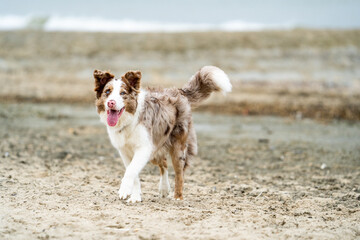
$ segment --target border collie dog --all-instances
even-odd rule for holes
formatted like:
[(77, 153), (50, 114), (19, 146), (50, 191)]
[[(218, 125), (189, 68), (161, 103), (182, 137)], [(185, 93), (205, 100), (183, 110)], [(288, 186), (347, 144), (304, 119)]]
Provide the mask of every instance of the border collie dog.
[(212, 92), (221, 91), (225, 93), (231, 91), (232, 86), (226, 74), (220, 69), (214, 66), (205, 66), (193, 75), (187, 84), (180, 88), (154, 89), (144, 89), (140, 88), (141, 71), (129, 71), (119, 79), (115, 78), (109, 71), (94, 70), (96, 101), (96, 107), (101, 120), (106, 126), (112, 144), (118, 151), (126, 169), (119, 191), (119, 197), (131, 203), (141, 201), (141, 191), (139, 174), (145, 165), (150, 161), (154, 164), (159, 166), (161, 174), (159, 188), (160, 196), (165, 197), (169, 194), (170, 186), (168, 179), (167, 162), (167, 156), (171, 157), (175, 175), (175, 183), (174, 198), (178, 200), (183, 199), (184, 170), (189, 166), (189, 162), (197, 153), (197, 140), (192, 120), (191, 109), (209, 96)]

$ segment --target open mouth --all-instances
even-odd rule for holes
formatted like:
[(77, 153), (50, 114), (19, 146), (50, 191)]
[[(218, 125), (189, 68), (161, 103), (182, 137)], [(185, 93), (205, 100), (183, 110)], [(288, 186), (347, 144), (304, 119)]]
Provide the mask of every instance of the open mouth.
[(123, 108), (119, 110), (115, 110), (111, 109), (107, 110), (107, 121), (108, 125), (113, 127), (114, 126), (117, 124), (118, 120), (122, 114), (125, 108), (124, 106)]

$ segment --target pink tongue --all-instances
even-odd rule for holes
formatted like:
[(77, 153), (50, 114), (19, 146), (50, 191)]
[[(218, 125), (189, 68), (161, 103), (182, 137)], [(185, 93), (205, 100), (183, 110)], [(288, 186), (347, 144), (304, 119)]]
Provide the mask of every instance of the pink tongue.
[(118, 120), (121, 115), (123, 111), (123, 108), (120, 112), (118, 111), (112, 110), (108, 110), (107, 122), (109, 126), (115, 126), (117, 124)]

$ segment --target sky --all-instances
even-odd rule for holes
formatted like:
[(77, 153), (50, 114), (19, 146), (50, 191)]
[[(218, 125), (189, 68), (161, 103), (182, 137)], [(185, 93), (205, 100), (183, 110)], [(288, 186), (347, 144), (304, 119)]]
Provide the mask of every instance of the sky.
[(0, 0), (0, 17), (12, 15), (17, 16), (49, 16), (72, 17), (114, 19), (129, 19), (139, 21), (152, 21), (172, 23), (190, 23), (197, 24), (204, 23), (217, 24), (226, 22), (239, 20), (250, 23), (273, 24), (288, 24), (301, 27), (324, 28), (360, 28), (360, 1), (356, 0), (254, 0), (167, 0), (158, 0), (146, 1), (134, 0), (130, 1), (106, 0), (99, 1), (87, 0)]

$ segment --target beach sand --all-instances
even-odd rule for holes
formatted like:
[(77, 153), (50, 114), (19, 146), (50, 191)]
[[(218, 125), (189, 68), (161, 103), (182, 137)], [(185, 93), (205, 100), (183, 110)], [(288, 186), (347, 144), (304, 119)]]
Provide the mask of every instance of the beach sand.
[[(129, 204), (119, 199), (117, 193), (124, 170), (121, 160), (109, 140), (104, 126), (99, 123), (94, 107), (74, 106), (59, 104), (1, 104), (1, 176), (0, 239), (205, 239), (300, 239), (354, 239), (360, 237), (360, 185), (360, 138), (360, 123), (350, 125), (343, 123), (320, 124), (311, 120), (292, 120), (288, 118), (264, 117), (226, 116), (220, 114), (194, 113), (194, 120), (199, 140), (199, 154), (185, 174), (184, 201), (176, 201), (171, 197), (163, 199), (158, 196), (159, 169), (149, 163), (140, 175), (142, 187), (142, 203)], [(170, 182), (174, 189), (174, 172), (170, 166)]]
[[(285, 32), (150, 34), (12, 32), (0, 32), (0, 139), (0, 239), (6, 239), (355, 239), (360, 237), (360, 137), (359, 113), (360, 31), (315, 31), (299, 29)], [(163, 199), (158, 197), (159, 170), (149, 163), (140, 175), (143, 194), (143, 203), (129, 204), (119, 199), (117, 193), (124, 170), (121, 160), (109, 141), (105, 127), (100, 123), (93, 104), (94, 98), (92, 73), (94, 69), (110, 69), (119, 77), (128, 69), (140, 69), (143, 74), (143, 86), (182, 86), (197, 69), (208, 64), (220, 66), (227, 72), (234, 86), (234, 92), (226, 96), (215, 94), (194, 112), (195, 127), (198, 135), (199, 154), (185, 174), (184, 201), (175, 201), (171, 197)], [(170, 166), (170, 185), (174, 188), (174, 173)]]

